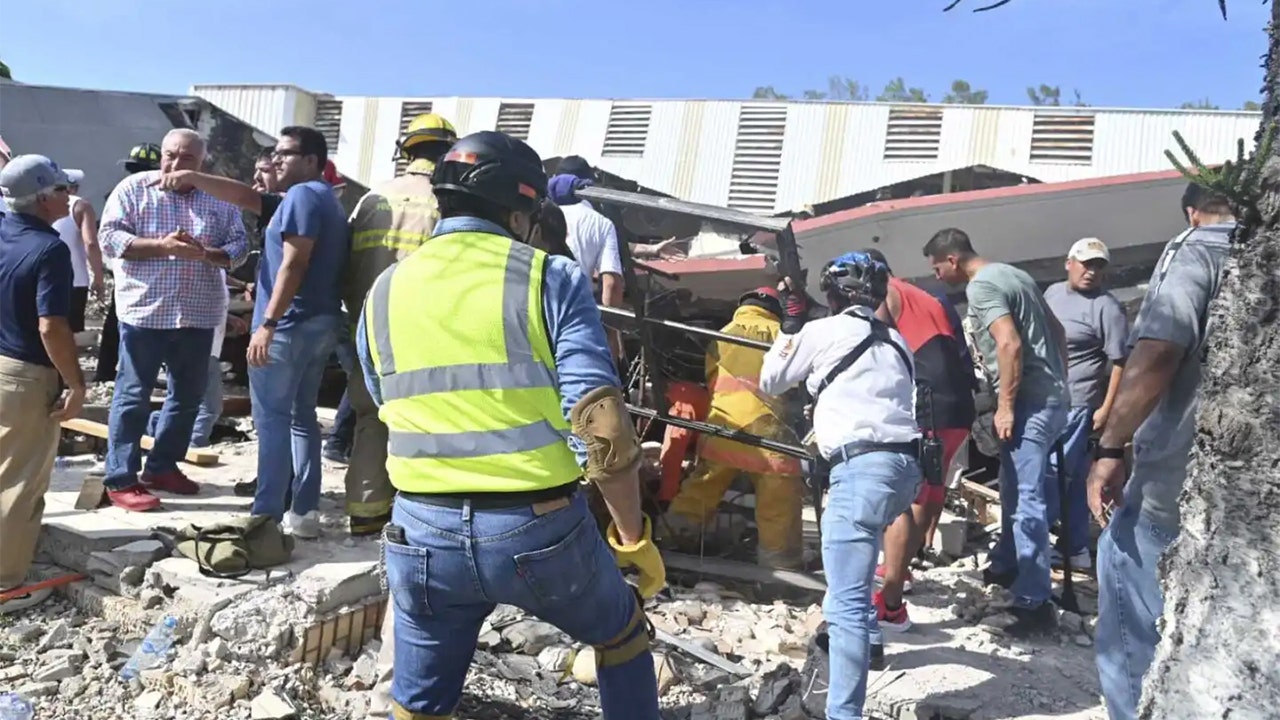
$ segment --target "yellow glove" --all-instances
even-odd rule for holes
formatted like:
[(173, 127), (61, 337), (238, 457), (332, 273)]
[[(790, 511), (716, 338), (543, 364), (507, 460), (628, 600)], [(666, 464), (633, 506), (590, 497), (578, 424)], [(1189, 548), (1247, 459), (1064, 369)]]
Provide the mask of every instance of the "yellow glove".
[(658, 550), (651, 538), (651, 522), (647, 516), (644, 521), (644, 531), (641, 539), (633, 545), (624, 545), (620, 538), (615, 524), (611, 522), (607, 530), (608, 541), (614, 552), (619, 569), (634, 567), (640, 574), (639, 591), (645, 599), (653, 598), (666, 584), (665, 566)]

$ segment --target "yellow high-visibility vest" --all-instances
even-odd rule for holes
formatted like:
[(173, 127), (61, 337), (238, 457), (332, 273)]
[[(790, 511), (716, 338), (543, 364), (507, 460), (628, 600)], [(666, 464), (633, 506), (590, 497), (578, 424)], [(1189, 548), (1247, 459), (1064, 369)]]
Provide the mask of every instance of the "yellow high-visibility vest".
[(372, 362), (377, 367), (384, 402), (378, 414), (389, 430), (387, 469), (392, 483), (400, 491), (415, 493), (511, 492), (545, 489), (572, 481), (582, 473), (567, 442), (570, 432), (556, 384), (554, 358), (543, 315), (542, 276), (548, 254), (503, 236), (478, 231), (441, 234), (377, 277), (364, 306), (366, 338)]

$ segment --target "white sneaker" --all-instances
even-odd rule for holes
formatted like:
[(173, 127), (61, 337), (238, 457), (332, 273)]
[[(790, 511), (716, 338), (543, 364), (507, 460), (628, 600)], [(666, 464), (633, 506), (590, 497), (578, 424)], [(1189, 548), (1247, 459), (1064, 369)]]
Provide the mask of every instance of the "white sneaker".
[(282, 525), (285, 532), (299, 539), (315, 539), (320, 536), (321, 530), (317, 512), (313, 511), (303, 515), (299, 515), (289, 510), (285, 515)]

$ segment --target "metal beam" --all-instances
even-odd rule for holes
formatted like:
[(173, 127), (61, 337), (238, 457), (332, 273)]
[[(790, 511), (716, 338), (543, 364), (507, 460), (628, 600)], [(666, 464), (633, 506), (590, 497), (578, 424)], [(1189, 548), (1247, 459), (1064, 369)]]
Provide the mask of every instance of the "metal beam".
[(764, 438), (744, 432), (705, 422), (671, 416), (627, 403), (627, 410), (634, 415), (663, 422), (673, 426), (727, 439), (805, 460), (813, 460), (812, 455), (803, 447)]
[(697, 327), (674, 321), (651, 317), (639, 317), (634, 313), (623, 309), (600, 305), (599, 309), (602, 314), (633, 320), (638, 320), (643, 323), (661, 326), (680, 331), (746, 347), (767, 351), (773, 346), (769, 343), (735, 336), (718, 331)]
[(753, 213), (664, 197), (628, 192), (595, 186), (590, 186), (575, 190), (577, 196), (590, 200), (606, 203), (615, 203), (623, 206), (645, 208), (695, 218), (748, 230), (782, 233), (790, 226), (790, 219), (761, 216)]

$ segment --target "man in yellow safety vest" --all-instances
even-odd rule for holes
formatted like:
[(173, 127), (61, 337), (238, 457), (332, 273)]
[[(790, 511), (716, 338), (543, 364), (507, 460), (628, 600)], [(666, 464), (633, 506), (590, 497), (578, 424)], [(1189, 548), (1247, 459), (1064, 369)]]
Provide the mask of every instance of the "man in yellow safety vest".
[[(499, 602), (520, 607), (594, 649), (604, 715), (612, 720), (659, 720), (649, 627), (637, 594), (651, 598), (665, 585), (665, 570), (641, 507), (637, 471), (641, 454), (588, 280), (572, 259), (551, 256), (530, 246), (547, 180), (540, 157), (528, 145), (503, 133), (485, 131), (462, 138), (439, 162), (431, 178), (441, 213), (430, 242), (377, 277), (364, 306), (356, 338), (368, 388), (388, 429), (388, 473), (397, 492), (391, 520), (383, 529), (386, 577), (394, 611), (393, 716), (422, 720), (448, 718), (457, 707), (482, 623)], [(583, 477), (597, 484), (613, 518), (602, 539), (580, 487)], [(639, 574), (638, 594), (628, 586), (618, 568), (634, 568)]]
[[(421, 114), (410, 121), (403, 136), (397, 141), (397, 159), (408, 159), (404, 173), (362, 197), (353, 212), (350, 221), (352, 236), (351, 254), (344, 280), (344, 305), (353, 317), (360, 312), (373, 281), (388, 267), (411, 254), (430, 238), (439, 215), (430, 177), (436, 162), (457, 139), (453, 124), (437, 114)], [(364, 387), (361, 371), (357, 366), (349, 379), (349, 399), (356, 418), (352, 446), (345, 478), (346, 507), (351, 535), (376, 535), (389, 518), (394, 492), (387, 475), (387, 429), (378, 418), (378, 409)]]

